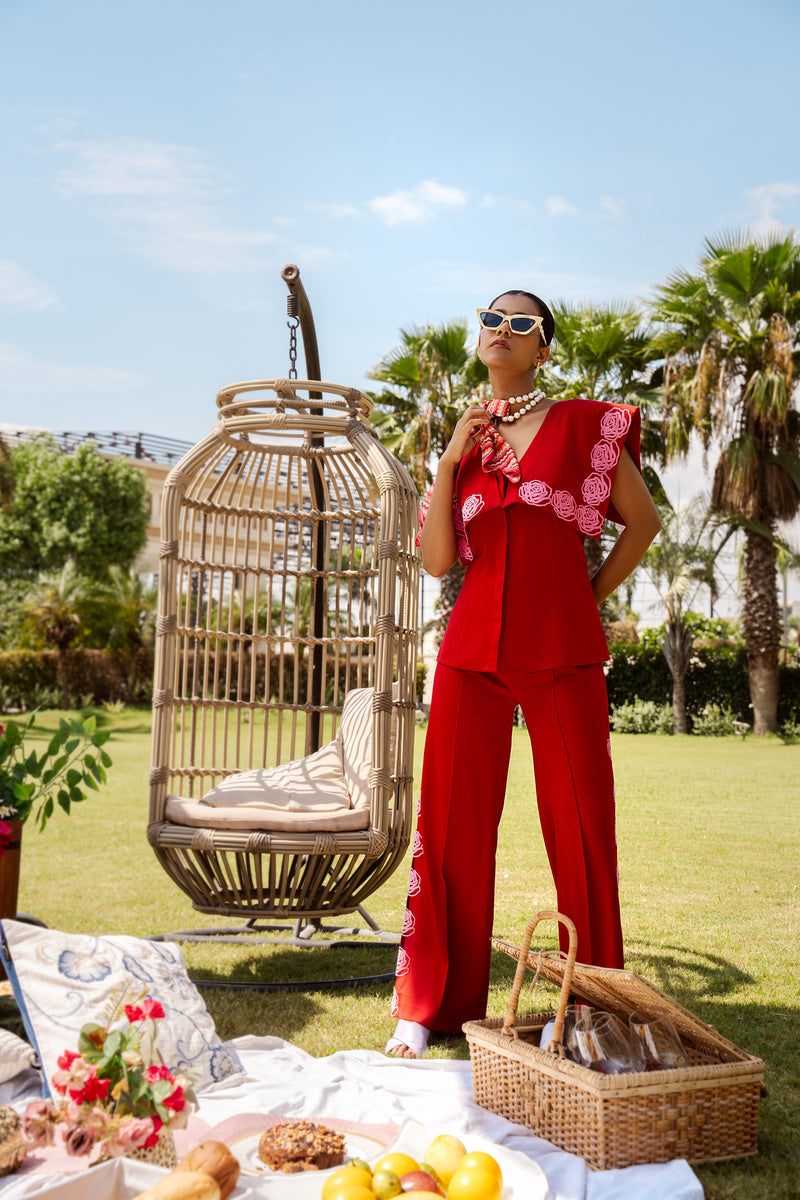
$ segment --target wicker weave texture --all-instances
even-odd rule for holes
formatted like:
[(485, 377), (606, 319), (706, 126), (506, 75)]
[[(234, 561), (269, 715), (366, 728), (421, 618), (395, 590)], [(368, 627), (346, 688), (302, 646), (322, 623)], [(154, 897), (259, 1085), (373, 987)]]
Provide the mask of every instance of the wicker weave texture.
[[(320, 915), (351, 912), (386, 879), (404, 853), (410, 836), (418, 608), (417, 492), (405, 469), (385, 450), (366, 419), (372, 403), (360, 392), (324, 382), (271, 380), (234, 385), (219, 392), (219, 424), (170, 472), (162, 496), (162, 526), (148, 838), (163, 866), (199, 910), (225, 915)], [(298, 834), (193, 829), (164, 821), (167, 794), (199, 798), (223, 777), (237, 771), (280, 764), (312, 752), (335, 735), (346, 692), (362, 686), (374, 687), (370, 825), (364, 832)], [(388, 760), (393, 707), (398, 721), (392, 762)]]

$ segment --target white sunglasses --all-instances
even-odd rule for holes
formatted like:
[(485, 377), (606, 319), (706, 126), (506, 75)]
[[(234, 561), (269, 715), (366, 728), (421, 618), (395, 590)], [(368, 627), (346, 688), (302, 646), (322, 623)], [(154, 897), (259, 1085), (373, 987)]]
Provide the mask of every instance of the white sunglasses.
[(543, 324), (543, 317), (539, 315), (535, 316), (528, 314), (507, 314), (495, 310), (478, 308), (476, 310), (480, 324), (484, 329), (493, 330), (499, 329), (504, 322), (508, 322), (509, 327), (513, 333), (524, 335), (530, 334), (536, 330), (540, 330), (544, 341)]

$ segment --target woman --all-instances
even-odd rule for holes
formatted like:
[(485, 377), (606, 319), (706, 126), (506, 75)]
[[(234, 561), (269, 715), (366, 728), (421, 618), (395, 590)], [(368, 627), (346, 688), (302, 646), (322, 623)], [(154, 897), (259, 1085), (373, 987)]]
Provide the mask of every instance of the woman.
[[(417, 832), (392, 1011), (400, 1020), (386, 1053), (413, 1058), (424, 1052), (430, 1031), (460, 1032), (462, 1022), (486, 1015), (497, 830), (503, 807), (515, 707), (522, 706), (532, 745), (540, 821), (561, 910), (576, 922), (580, 961), (618, 968), (624, 964), (617, 884), (613, 778), (603, 663), (609, 654), (596, 607), (631, 574), (661, 525), (638, 468), (640, 423), (638, 409), (578, 399), (556, 403), (534, 388), (535, 373), (549, 358), (555, 323), (547, 304), (532, 294), (512, 289), (480, 311), (479, 356), (487, 367), (494, 400), (468, 406), (440, 460), (420, 539), (423, 565), (430, 575), (442, 577), (460, 556), (468, 569), (439, 653), (428, 726)], [(590, 581), (583, 546), (584, 535), (599, 537), (606, 515), (624, 529)]]

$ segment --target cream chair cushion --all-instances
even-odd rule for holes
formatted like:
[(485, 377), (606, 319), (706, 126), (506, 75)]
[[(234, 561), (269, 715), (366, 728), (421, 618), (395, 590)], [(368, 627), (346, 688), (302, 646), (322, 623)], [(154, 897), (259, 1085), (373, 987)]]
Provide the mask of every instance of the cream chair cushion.
[[(293, 832), (304, 830), (363, 830), (369, 826), (370, 774), (372, 767), (372, 728), (373, 688), (351, 690), (344, 699), (342, 715), (336, 737), (312, 755), (279, 766), (238, 772), (223, 779), (198, 801), (172, 795), (167, 797), (166, 819), (174, 823), (203, 828), (260, 829)], [(397, 721), (392, 719), (392, 746)]]

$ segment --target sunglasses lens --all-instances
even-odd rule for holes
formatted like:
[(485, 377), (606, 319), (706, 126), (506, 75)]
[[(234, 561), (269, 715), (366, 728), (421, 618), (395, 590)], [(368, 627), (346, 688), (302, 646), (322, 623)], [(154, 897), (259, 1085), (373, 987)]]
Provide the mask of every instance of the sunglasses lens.
[(479, 317), (483, 327), (490, 329), (497, 329), (502, 323), (504, 317), (500, 314), (490, 310), (480, 311)]
[(520, 334), (526, 334), (536, 327), (538, 319), (524, 316), (514, 316), (510, 322), (510, 326), (513, 332)]

